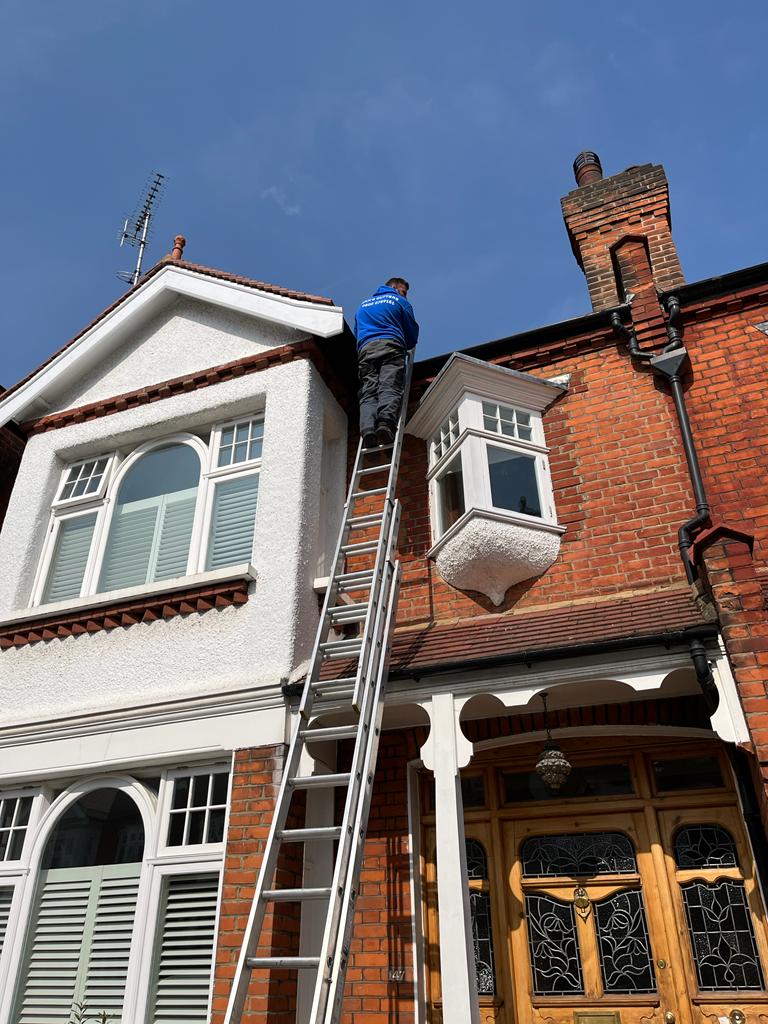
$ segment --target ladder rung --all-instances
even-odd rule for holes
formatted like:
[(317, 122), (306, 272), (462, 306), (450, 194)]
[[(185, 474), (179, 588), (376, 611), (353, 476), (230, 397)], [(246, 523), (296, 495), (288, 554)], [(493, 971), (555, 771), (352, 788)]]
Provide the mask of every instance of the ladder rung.
[(325, 887), (321, 888), (301, 888), (269, 890), (265, 890), (262, 895), (265, 901), (280, 902), (297, 902), (307, 900), (312, 900), (325, 899), (329, 897), (332, 891), (330, 887)]
[(334, 840), (340, 838), (341, 832), (341, 828), (337, 826), (333, 827), (329, 826), (327, 827), (285, 829), (278, 833), (281, 840), (285, 842), (299, 842), (317, 840)]
[(385, 485), (384, 487), (372, 488), (372, 489), (357, 491), (352, 494), (352, 499), (355, 500), (362, 498), (384, 494), (388, 491)]
[(331, 726), (301, 730), (300, 735), (306, 741), (333, 740), (353, 738), (357, 735), (358, 729), (357, 723), (352, 725), (336, 726)]
[(394, 447), (394, 442), (388, 442), (388, 443), (371, 447), (363, 448), (361, 450), (361, 454), (368, 454), (368, 453), (385, 451)]
[(373, 570), (368, 569), (341, 574), (335, 577), (334, 583), (340, 588), (344, 587), (348, 589), (362, 589), (371, 585), (373, 580)]
[(369, 604), (367, 603), (355, 602), (357, 603), (335, 606), (329, 610), (329, 621), (335, 625), (338, 624), (348, 624), (363, 621), (366, 617), (368, 612)]
[(271, 969), (318, 969), (320, 961), (319, 957), (250, 957), (246, 959), (246, 965), (250, 970)]
[(369, 475), (377, 473), (382, 473), (390, 470), (391, 466), (391, 462), (374, 466), (367, 467), (359, 469), (357, 474), (358, 478), (365, 475)]
[(327, 660), (350, 659), (357, 658), (361, 652), (362, 646), (362, 641), (358, 639), (353, 640), (332, 641), (321, 644), (319, 649), (323, 658)]
[(341, 677), (331, 679), (322, 679), (311, 682), (311, 688), (313, 692), (321, 692), (330, 689), (341, 689), (355, 684), (357, 680), (355, 676)]
[(348, 520), (348, 525), (354, 529), (359, 529), (368, 527), (378, 525), (382, 522), (383, 516), (381, 513), (372, 513), (353, 517)]
[(295, 777), (290, 780), (291, 785), (296, 789), (337, 788), (348, 784), (351, 779), (351, 773), (336, 773), (332, 774), (307, 776), (299, 776)]
[(347, 556), (367, 553), (371, 553), (377, 550), (379, 542), (377, 538), (375, 540), (353, 543), (342, 546), (341, 552)]

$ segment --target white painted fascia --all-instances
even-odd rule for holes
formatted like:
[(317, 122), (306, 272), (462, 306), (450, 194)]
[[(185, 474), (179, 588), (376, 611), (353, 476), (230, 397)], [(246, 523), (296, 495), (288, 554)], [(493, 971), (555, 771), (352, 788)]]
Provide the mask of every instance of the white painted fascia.
[(0, 619), (0, 629), (11, 624), (19, 624), (29, 620), (35, 620), (114, 604), (136, 598), (150, 598), (155, 594), (162, 594), (188, 590), (225, 581), (242, 580), (255, 581), (257, 576), (256, 568), (251, 563), (243, 563), (238, 565), (230, 566), (167, 580), (46, 604), (34, 606), (5, 619)]
[(422, 397), (419, 407), (406, 426), (407, 432), (428, 440), (465, 394), (471, 393), (491, 401), (522, 407), (538, 412), (545, 410), (556, 398), (567, 390), (567, 384), (540, 379), (532, 375), (486, 362), (461, 353), (453, 353)]
[(337, 306), (326, 306), (260, 291), (252, 287), (206, 276), (200, 273), (168, 264), (156, 273), (131, 295), (53, 358), (27, 381), (0, 402), (0, 426), (12, 420), (20, 421), (46, 413), (51, 396), (82, 377), (143, 323), (180, 295), (299, 331), (325, 338), (340, 334), (344, 330), (343, 309)]

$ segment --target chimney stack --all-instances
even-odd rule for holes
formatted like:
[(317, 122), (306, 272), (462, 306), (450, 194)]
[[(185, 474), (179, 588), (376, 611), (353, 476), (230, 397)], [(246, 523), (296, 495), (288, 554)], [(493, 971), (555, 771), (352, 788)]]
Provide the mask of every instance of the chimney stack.
[(586, 151), (579, 154), (573, 164), (578, 187), (560, 201), (574, 256), (585, 274), (594, 311), (615, 307), (626, 301), (629, 294), (636, 295), (642, 290), (665, 291), (683, 285), (684, 279), (672, 236), (667, 178), (662, 166), (649, 164), (633, 167), (604, 179), (599, 158), (596, 154)]

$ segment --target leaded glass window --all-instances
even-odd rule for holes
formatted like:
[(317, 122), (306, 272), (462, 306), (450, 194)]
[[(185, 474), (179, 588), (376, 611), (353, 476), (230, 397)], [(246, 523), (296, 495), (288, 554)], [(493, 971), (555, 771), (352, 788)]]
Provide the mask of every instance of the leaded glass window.
[(594, 907), (601, 972), (605, 991), (616, 994), (647, 993), (656, 991), (653, 963), (642, 893), (638, 888), (617, 892), (595, 903)]
[(713, 884), (696, 881), (681, 886), (699, 988), (703, 991), (736, 991), (762, 989), (764, 985), (744, 884), (738, 881), (722, 880)]
[(587, 833), (532, 837), (523, 842), (521, 853), (524, 877), (570, 876), (591, 876), (603, 874), (619, 874), (636, 873), (637, 867), (633, 846), (627, 837), (619, 833)]
[(525, 911), (534, 995), (584, 994), (584, 987), (573, 905), (546, 895), (534, 893), (525, 896)]
[(735, 843), (728, 831), (721, 826), (708, 824), (697, 824), (681, 828), (676, 834), (674, 845), (677, 865), (681, 869), (738, 867), (738, 860)]
[(473, 839), (466, 839), (465, 844), (467, 874), (470, 885), (469, 900), (477, 989), (478, 995), (493, 995), (496, 990), (495, 968), (487, 862), (487, 855), (481, 843)]

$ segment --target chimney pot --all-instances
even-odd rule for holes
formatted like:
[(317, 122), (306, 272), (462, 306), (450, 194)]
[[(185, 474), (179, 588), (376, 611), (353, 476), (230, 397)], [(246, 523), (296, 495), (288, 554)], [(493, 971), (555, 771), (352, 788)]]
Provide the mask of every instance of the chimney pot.
[(577, 185), (582, 187), (603, 179), (603, 172), (601, 163), (597, 154), (591, 151), (583, 151), (576, 158), (573, 164), (573, 168)]
[(180, 234), (174, 237), (174, 243), (170, 258), (173, 260), (181, 260), (186, 242), (186, 238)]

